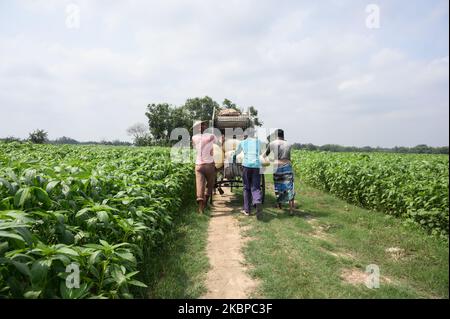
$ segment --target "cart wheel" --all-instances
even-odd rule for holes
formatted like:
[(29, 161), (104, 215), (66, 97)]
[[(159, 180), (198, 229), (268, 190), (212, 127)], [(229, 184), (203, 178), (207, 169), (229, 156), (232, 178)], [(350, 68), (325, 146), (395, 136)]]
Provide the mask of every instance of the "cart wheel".
[(262, 202), (264, 205), (265, 197), (265, 175), (263, 174), (261, 174), (261, 188), (262, 198)]

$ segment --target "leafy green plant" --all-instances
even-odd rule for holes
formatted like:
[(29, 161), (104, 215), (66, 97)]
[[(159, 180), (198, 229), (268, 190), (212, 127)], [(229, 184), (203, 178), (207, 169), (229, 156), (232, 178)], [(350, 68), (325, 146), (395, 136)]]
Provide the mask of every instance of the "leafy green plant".
[(415, 154), (361, 153), (342, 153), (295, 151), (293, 157), (295, 169), (303, 180), (313, 186), (337, 195), (337, 196), (354, 204), (370, 209), (382, 211), (392, 215), (405, 218), (409, 222), (414, 222), (434, 234), (448, 237), (449, 212), (449, 186), (448, 155)]
[[(139, 278), (143, 260), (143, 249), (149, 250), (161, 242), (172, 224), (172, 218), (192, 191), (193, 179), (192, 164), (175, 164), (170, 161), (170, 150), (163, 148), (146, 148), (36, 145), (29, 143), (0, 143), (0, 298), (131, 298), (137, 289), (144, 289), (146, 285)], [(65, 286), (66, 266), (76, 263), (80, 270), (80, 288), (69, 288)]]

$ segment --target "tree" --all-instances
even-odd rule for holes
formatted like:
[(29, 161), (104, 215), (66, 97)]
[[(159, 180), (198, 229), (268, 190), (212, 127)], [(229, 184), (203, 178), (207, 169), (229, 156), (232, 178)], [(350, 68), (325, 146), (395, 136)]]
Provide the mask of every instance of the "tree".
[(13, 136), (7, 136), (9, 137), (1, 138), (0, 141), (7, 143), (17, 142), (21, 142), (21, 139)]
[(131, 136), (135, 139), (144, 136), (148, 133), (148, 130), (144, 123), (137, 123), (135, 124), (134, 124), (127, 129), (127, 134)]
[(240, 111), (239, 107), (234, 103), (230, 100), (226, 98), (225, 98), (222, 104), (223, 104), (223, 107), (228, 109), (232, 109)]
[(171, 112), (171, 106), (165, 102), (160, 104), (149, 104), (147, 107), (147, 112), (145, 113), (148, 119), (149, 130), (153, 139), (157, 141), (167, 141), (170, 133), (170, 126), (171, 118), (170, 120)]
[[(209, 96), (186, 99), (185, 104), (178, 107), (165, 103), (148, 105), (146, 115), (148, 120), (150, 136), (148, 137), (153, 143), (166, 145), (169, 141), (170, 135), (173, 129), (178, 128), (186, 128), (192, 135), (192, 125), (195, 120), (211, 120), (215, 109), (217, 112), (223, 108)], [(250, 116), (252, 116), (256, 125), (261, 127), (262, 123), (257, 117), (258, 112), (254, 106), (249, 108)], [(239, 107), (228, 99), (225, 99), (223, 103), (224, 107), (239, 110)], [(128, 134), (134, 134), (134, 130)]]
[(29, 134), (29, 140), (33, 143), (38, 144), (42, 144), (47, 142), (48, 140), (48, 134), (46, 131), (39, 129), (38, 129)]
[(432, 153), (432, 151), (431, 147), (430, 147), (425, 144), (419, 144), (411, 149), (412, 152), (417, 153), (421, 153), (425, 154)]
[(148, 119), (150, 133), (153, 140), (158, 143), (164, 143), (169, 141), (170, 134), (174, 128), (187, 128), (191, 134), (194, 120), (207, 120), (211, 119), (215, 108), (220, 109), (220, 105), (210, 97), (206, 96), (201, 98), (196, 97), (196, 98), (187, 99), (184, 105), (177, 107), (165, 103), (148, 105), (146, 115)]
[(58, 138), (52, 143), (59, 144), (79, 144), (79, 142), (78, 141), (74, 139), (69, 137), (64, 136), (59, 138)]
[(145, 146), (149, 144), (149, 130), (144, 123), (136, 123), (128, 128), (127, 130), (127, 134), (133, 137), (133, 143), (137, 146)]
[(220, 109), (220, 105), (210, 97), (206, 96), (202, 98), (195, 98), (187, 99), (183, 107), (185, 108), (188, 113), (191, 123), (191, 127), (194, 120), (211, 120), (213, 113), (214, 109)]
[(258, 116), (258, 112), (254, 106), (250, 106), (249, 111), (250, 115), (253, 119), (255, 126), (262, 126), (263, 124), (263, 122), (259, 120)]
[(191, 118), (191, 115), (187, 108), (183, 106), (181, 106), (172, 109), (170, 115), (169, 132), (177, 128), (186, 128), (192, 135), (192, 127), (194, 119)]
[[(257, 109), (253, 106), (250, 106), (248, 110), (249, 111), (249, 115), (253, 118), (254, 125), (257, 126), (261, 126), (264, 124), (263, 123), (258, 117), (258, 113)], [(225, 98), (222, 104), (224, 108), (232, 109), (240, 111), (240, 107), (236, 104), (234, 103), (230, 100)]]

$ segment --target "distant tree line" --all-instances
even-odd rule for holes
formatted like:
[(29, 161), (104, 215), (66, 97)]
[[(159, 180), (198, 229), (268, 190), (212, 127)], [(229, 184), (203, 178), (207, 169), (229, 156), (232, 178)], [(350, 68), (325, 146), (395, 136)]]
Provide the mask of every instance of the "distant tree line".
[[(148, 121), (148, 127), (144, 124), (138, 123), (133, 125), (127, 129), (127, 133), (133, 137), (134, 143), (123, 141), (117, 139), (110, 141), (103, 140), (99, 141), (79, 141), (69, 137), (64, 136), (53, 140), (48, 140), (48, 134), (45, 130), (39, 129), (30, 132), (28, 139), (22, 139), (12, 136), (0, 138), (0, 142), (8, 143), (11, 142), (31, 142), (37, 144), (42, 144), (46, 143), (50, 144), (95, 145), (129, 146), (133, 144), (137, 146), (171, 146), (175, 141), (170, 141), (170, 133), (174, 128), (181, 127), (185, 127), (192, 135), (192, 125), (194, 120), (208, 120), (212, 118), (214, 107), (217, 110), (228, 108), (239, 110), (239, 107), (228, 99), (223, 100), (222, 106), (207, 96), (202, 98), (198, 98), (188, 99), (185, 104), (177, 107), (166, 103), (148, 105), (146, 114)], [(305, 144), (299, 143), (293, 143), (293, 149), (315, 151), (346, 152), (380, 152), (403, 153), (426, 154), (449, 154), (449, 146), (434, 147), (422, 144), (412, 147), (408, 147), (398, 146), (391, 148), (364, 146), (365, 147), (345, 146), (334, 144), (327, 144), (319, 146), (309, 143)], [(262, 124), (258, 117), (258, 112), (252, 105), (249, 109), (250, 114), (254, 119), (256, 125), (261, 126)]]
[(49, 143), (54, 144), (69, 144), (90, 145), (103, 145), (124, 146), (128, 146), (132, 145), (132, 143), (125, 141), (121, 141), (117, 139), (110, 141), (105, 140), (97, 141), (78, 141), (72, 138), (63, 136), (54, 140), (49, 141)]
[(22, 139), (12, 136), (7, 137), (3, 138), (0, 138), (0, 141), (8, 143), (9, 142), (31, 142), (35, 144), (41, 144), (48, 143), (49, 141), (48, 136), (48, 132), (45, 132), (47, 131), (41, 129), (37, 129), (32, 132), (29, 133), (29, 135), (28, 139)]
[[(137, 123), (131, 126), (127, 129), (127, 133), (133, 138), (133, 144), (137, 146), (168, 146), (172, 145), (177, 141), (170, 141), (170, 135), (174, 128), (186, 128), (192, 136), (193, 124), (195, 120), (208, 120), (212, 119), (214, 110), (219, 111), (222, 109), (233, 109), (241, 111), (239, 106), (228, 99), (224, 99), (221, 105), (209, 96), (191, 98), (187, 99), (184, 104), (178, 106), (166, 103), (156, 103), (148, 104), (145, 113), (147, 124)], [(54, 144), (70, 144), (131, 145), (132, 143), (117, 140), (111, 141), (95, 141), (81, 142), (69, 137), (64, 136), (54, 140), (49, 140), (47, 132), (43, 130), (36, 130), (29, 134), (29, 138), (24, 140), (14, 137), (7, 137), (0, 140), (6, 142), (21, 142), (30, 141), (37, 144), (49, 143)], [(260, 126), (263, 124), (258, 117), (258, 110), (253, 106), (249, 106), (248, 111), (253, 119), (255, 125)]]
[(362, 147), (350, 146), (345, 146), (333, 144), (327, 144), (320, 146), (315, 145), (310, 143), (306, 144), (297, 143), (293, 144), (293, 149), (316, 151), (345, 152), (382, 152), (403, 153), (426, 154), (449, 154), (449, 146), (437, 147), (433, 147), (423, 144), (418, 145), (413, 147), (408, 147), (398, 146), (391, 148), (376, 147), (366, 146)]
[(36, 130), (30, 133), (28, 139), (22, 139), (12, 136), (4, 138), (0, 138), (0, 142), (10, 143), (11, 142), (19, 142), (21, 143), (26, 142), (30, 142), (36, 144), (59, 144), (82, 145), (102, 145), (125, 146), (129, 146), (133, 144), (125, 141), (116, 140), (110, 141), (103, 140), (99, 141), (78, 141), (72, 138), (64, 136), (53, 140), (48, 139), (48, 133), (44, 130)]

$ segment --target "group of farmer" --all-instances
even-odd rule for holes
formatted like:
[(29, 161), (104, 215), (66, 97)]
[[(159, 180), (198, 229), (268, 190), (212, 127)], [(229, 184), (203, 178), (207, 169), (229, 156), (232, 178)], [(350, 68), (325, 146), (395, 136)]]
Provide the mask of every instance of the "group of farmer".
[[(236, 162), (237, 156), (243, 154), (242, 165), (243, 199), (244, 200), (242, 213), (248, 216), (252, 214), (252, 208), (256, 209), (256, 218), (262, 219), (262, 200), (261, 179), (262, 169), (263, 165), (267, 165), (269, 155), (272, 154), (273, 174), (275, 195), (277, 202), (277, 208), (281, 209), (283, 204), (289, 204), (289, 208), (290, 214), (293, 214), (295, 193), (294, 188), (294, 178), (291, 160), (291, 145), (284, 139), (284, 131), (280, 129), (275, 131), (273, 140), (266, 146), (258, 139), (254, 128), (248, 128), (244, 133), (243, 139), (238, 144), (232, 155), (233, 162)], [(195, 167), (196, 183), (196, 196), (200, 214), (203, 213), (213, 191), (216, 178), (216, 169), (214, 161), (213, 146), (218, 141), (214, 134), (204, 132), (208, 129), (208, 122), (204, 121), (200, 121), (194, 124), (194, 134), (192, 138), (193, 147), (197, 151)]]

